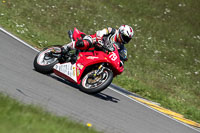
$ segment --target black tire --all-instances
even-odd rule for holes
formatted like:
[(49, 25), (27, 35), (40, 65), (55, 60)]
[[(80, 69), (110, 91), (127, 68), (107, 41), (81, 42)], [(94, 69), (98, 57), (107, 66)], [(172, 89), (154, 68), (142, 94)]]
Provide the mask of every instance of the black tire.
[(80, 88), (80, 90), (86, 93), (91, 94), (95, 94), (100, 92), (107, 88), (111, 83), (113, 79), (113, 72), (111, 70), (105, 69), (104, 72), (106, 71), (108, 75), (107, 79), (99, 86), (92, 88), (88, 88), (84, 87), (84, 82), (87, 82), (83, 80), (85, 79), (83, 78), (86, 78), (88, 74), (92, 72), (93, 71), (91, 71), (84, 75), (81, 81)]
[(34, 63), (33, 63), (35, 70), (41, 73), (45, 74), (49, 74), (53, 72), (53, 69), (54, 65), (58, 63), (59, 62), (57, 58), (56, 60), (54, 57), (54, 61), (52, 63), (44, 65), (41, 65), (38, 60), (39, 60), (40, 55), (45, 53), (45, 51), (46, 51), (51, 48), (46, 48), (44, 49), (37, 54), (34, 60)]

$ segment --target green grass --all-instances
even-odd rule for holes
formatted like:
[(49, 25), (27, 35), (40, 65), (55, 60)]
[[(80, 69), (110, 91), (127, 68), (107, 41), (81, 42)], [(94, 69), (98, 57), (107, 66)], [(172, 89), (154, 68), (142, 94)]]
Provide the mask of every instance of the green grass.
[(0, 93), (0, 122), (0, 132), (3, 133), (98, 133), (94, 129), (86, 127), (86, 126), (73, 122), (63, 117), (59, 117), (46, 112), (41, 109), (41, 108), (30, 105), (26, 105), (26, 106)]
[(184, 117), (200, 122), (200, 7), (200, 1), (196, 0), (161, 0), (157, 1), (153, 0), (82, 0), (35, 0), (31, 1), (21, 0), (9, 0), (4, 3), (0, 3), (0, 25), (34, 46), (41, 48), (55, 44), (63, 44), (69, 42), (67, 31), (76, 27), (80, 30), (88, 34), (93, 34), (97, 30), (110, 26), (116, 28), (122, 24), (127, 24), (133, 27), (135, 31), (135, 37), (127, 46), (129, 59), (125, 66), (125, 70), (123, 74), (114, 79), (114, 83), (153, 101), (158, 102), (163, 106), (186, 116)]

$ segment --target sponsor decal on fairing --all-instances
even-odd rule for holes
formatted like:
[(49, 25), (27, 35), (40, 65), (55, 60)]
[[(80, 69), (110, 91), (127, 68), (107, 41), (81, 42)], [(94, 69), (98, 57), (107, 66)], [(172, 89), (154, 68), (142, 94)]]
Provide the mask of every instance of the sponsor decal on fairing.
[(77, 82), (76, 66), (76, 64), (73, 64), (73, 65), (70, 63), (65, 63), (61, 64), (56, 64), (54, 67), (54, 69), (64, 74), (72, 79)]
[(88, 56), (88, 57), (85, 58), (87, 59), (98, 59), (99, 57), (92, 56)]
[(84, 66), (80, 63), (79, 64), (78, 62), (77, 67), (82, 70)]

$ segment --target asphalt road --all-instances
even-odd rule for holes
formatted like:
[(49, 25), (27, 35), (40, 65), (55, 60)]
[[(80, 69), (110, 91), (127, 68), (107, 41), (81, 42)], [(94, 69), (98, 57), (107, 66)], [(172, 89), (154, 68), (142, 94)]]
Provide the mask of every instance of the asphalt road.
[(90, 123), (98, 130), (102, 131), (106, 133), (197, 133), (198, 131), (190, 127), (169, 118), (163, 115), (148, 108), (143, 105), (132, 100), (110, 89), (107, 89), (101, 93), (96, 95), (89, 95), (82, 92), (78, 90), (75, 86), (60, 79), (52, 75), (44, 75), (34, 71), (33, 65), (33, 61), (35, 56), (37, 52), (18, 41), (12, 38), (6, 34), (0, 31), (0, 91), (7, 94), (16, 99), (25, 103), (36, 104), (55, 114), (68, 117), (75, 120), (82, 122), (83, 124)]

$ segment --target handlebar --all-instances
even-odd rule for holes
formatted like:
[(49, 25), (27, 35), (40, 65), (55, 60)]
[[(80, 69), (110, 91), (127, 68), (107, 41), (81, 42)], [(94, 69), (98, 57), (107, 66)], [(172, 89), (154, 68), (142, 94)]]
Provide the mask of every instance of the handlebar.
[(106, 44), (102, 41), (104, 40), (98, 40), (97, 44), (98, 43), (104, 50), (107, 50), (103, 52), (109, 51), (107, 52), (111, 52), (115, 50), (113, 46), (113, 44)]
[(115, 50), (113, 46), (108, 47), (104, 45), (103, 48), (109, 52), (113, 52)]

